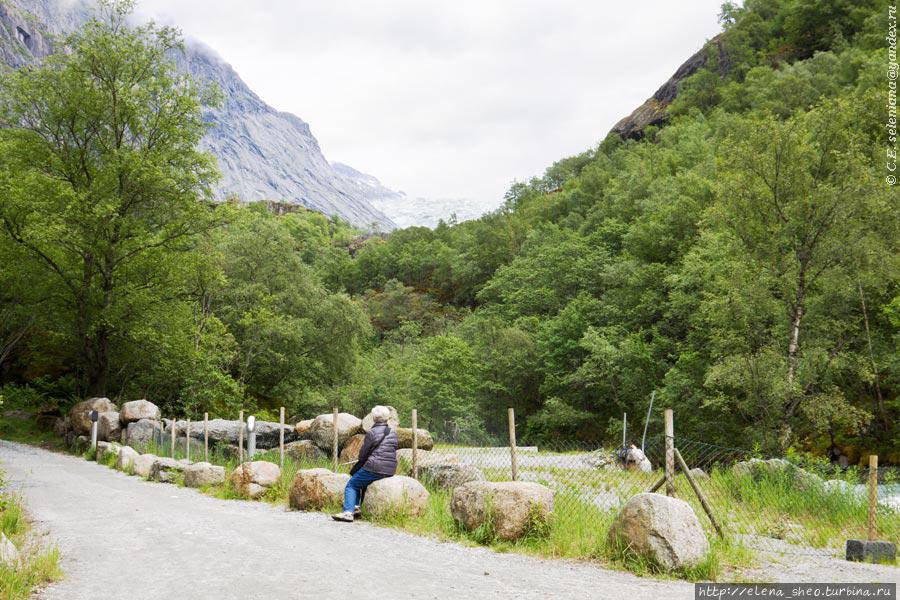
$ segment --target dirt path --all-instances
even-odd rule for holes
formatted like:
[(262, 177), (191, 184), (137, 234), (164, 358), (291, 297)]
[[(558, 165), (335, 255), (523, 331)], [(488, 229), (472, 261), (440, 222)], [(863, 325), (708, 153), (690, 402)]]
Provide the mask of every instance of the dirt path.
[(693, 598), (692, 584), (641, 579), (625, 573), (560, 561), (547, 561), (434, 541), (362, 523), (338, 524), (321, 514), (292, 512), (266, 504), (212, 499), (193, 490), (147, 482), (81, 459), (0, 440), (0, 460), (12, 486), (20, 489), (34, 518), (48, 529), (62, 551), (65, 580), (45, 590), (40, 597), (49, 600), (156, 600), (160, 598), (260, 600), (348, 598), (469, 599), (544, 598), (643, 600)]

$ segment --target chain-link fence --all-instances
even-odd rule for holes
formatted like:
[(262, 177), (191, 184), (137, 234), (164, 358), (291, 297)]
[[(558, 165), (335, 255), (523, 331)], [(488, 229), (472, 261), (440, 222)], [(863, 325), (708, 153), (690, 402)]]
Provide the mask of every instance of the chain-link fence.
[[(716, 523), (723, 537), (753, 550), (784, 554), (842, 555), (847, 539), (867, 539), (869, 512), (868, 469), (852, 468), (839, 469), (805, 464), (779, 457), (767, 457), (751, 450), (721, 446), (675, 436), (674, 445), (690, 474), (690, 480), (676, 459), (673, 480), (676, 496), (690, 503), (710, 537), (717, 536)], [(510, 446), (478, 447), (437, 443), (431, 450), (417, 452), (419, 478), (428, 484), (430, 478), (445, 477), (449, 465), (460, 465), (459, 478), (483, 478), (489, 481), (533, 481), (554, 490), (554, 526), (580, 536), (585, 547), (604, 539), (615, 515), (631, 496), (654, 489), (665, 494), (665, 438), (659, 434), (649, 437), (643, 450), (631, 444), (612, 449), (581, 441), (555, 441), (551, 447), (519, 446), (513, 454)], [(881, 469), (879, 477), (875, 538), (900, 543), (900, 486), (895, 469)], [(401, 451), (401, 471), (411, 474), (410, 450)], [(700, 497), (704, 499), (713, 517), (708, 516)]]

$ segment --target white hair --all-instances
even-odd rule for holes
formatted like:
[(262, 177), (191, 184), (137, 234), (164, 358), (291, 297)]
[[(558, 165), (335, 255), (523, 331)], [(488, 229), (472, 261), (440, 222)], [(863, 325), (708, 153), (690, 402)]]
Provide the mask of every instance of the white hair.
[(371, 414), (375, 422), (385, 422), (389, 419), (390, 415), (390, 410), (386, 407), (381, 405), (377, 405), (371, 410)]

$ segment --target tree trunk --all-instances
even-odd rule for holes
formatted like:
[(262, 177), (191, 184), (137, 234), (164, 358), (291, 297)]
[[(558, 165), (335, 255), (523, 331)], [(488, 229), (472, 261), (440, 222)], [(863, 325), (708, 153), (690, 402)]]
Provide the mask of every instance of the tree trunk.
[(806, 274), (806, 265), (802, 263), (798, 274), (797, 288), (794, 300), (790, 310), (790, 332), (787, 357), (788, 364), (787, 377), (788, 387), (785, 420), (778, 440), (782, 450), (786, 450), (790, 445), (793, 437), (792, 427), (790, 421), (802, 398), (802, 393), (795, 389), (797, 376), (799, 368), (799, 354), (801, 325), (805, 310)]

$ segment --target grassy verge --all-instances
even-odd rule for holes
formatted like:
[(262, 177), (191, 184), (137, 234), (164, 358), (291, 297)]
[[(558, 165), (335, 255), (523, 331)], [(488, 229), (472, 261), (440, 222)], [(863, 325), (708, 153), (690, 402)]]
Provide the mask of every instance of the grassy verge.
[(29, 598), (36, 589), (61, 577), (58, 548), (52, 547), (45, 547), (36, 539), (20, 498), (5, 491), (2, 472), (0, 472), (0, 530), (18, 549), (20, 557), (17, 565), (0, 564), (0, 600), (23, 600)]

